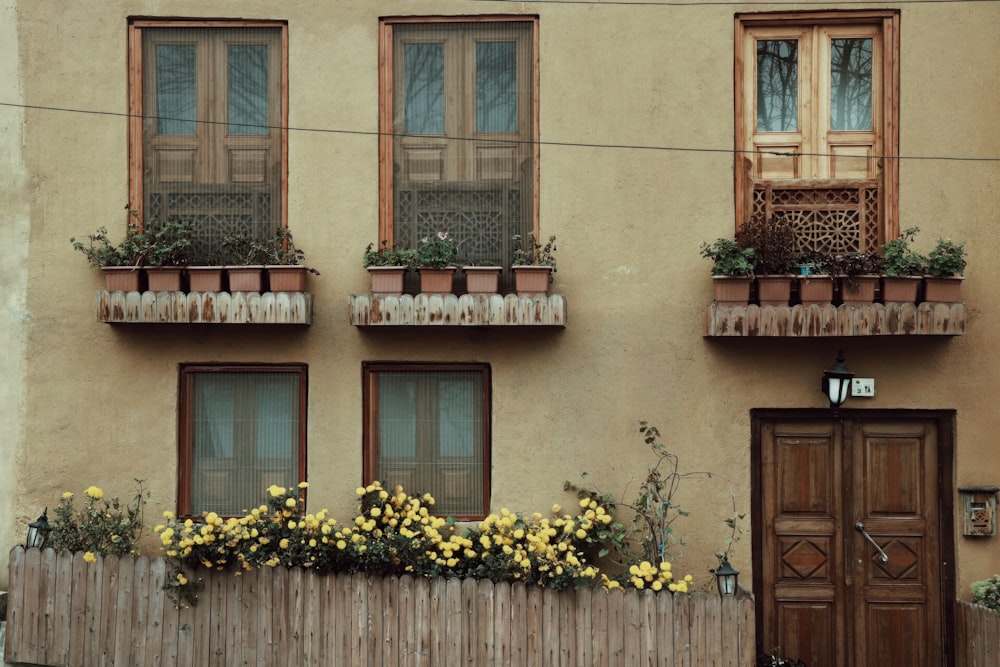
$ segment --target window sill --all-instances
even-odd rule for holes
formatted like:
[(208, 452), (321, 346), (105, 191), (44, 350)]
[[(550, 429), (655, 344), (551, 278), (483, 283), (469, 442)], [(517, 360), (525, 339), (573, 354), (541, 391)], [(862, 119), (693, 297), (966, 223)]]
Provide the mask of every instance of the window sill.
[(515, 294), (448, 295), (406, 294), (399, 296), (364, 295), (350, 295), (351, 324), (358, 327), (379, 326), (533, 326), (566, 327), (566, 301), (558, 294), (533, 297), (519, 297)]
[(968, 318), (968, 307), (963, 303), (925, 303), (877, 303), (861, 305), (819, 306), (727, 306), (712, 304), (706, 308), (703, 325), (703, 337), (781, 337), (957, 336), (964, 335)]
[(118, 292), (98, 291), (96, 300), (97, 320), (104, 323), (181, 324), (289, 324), (310, 325), (312, 317), (312, 298), (309, 292), (274, 293), (238, 292)]

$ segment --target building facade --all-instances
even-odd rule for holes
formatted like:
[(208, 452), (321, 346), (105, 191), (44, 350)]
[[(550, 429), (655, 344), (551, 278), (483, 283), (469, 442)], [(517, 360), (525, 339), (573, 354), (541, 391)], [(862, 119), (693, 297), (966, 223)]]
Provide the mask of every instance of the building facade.
[[(685, 471), (710, 471), (725, 479), (684, 483), (676, 566), (705, 584), (725, 539), (731, 487), (747, 530), (730, 559), (759, 600), (762, 643), (795, 645), (795, 623), (815, 629), (811, 656), (874, 655), (884, 650), (865, 628), (897, 627), (942, 638), (912, 656), (918, 665), (948, 651), (949, 601), (1000, 569), (996, 537), (968, 537), (962, 488), (999, 486), (1000, 466), (993, 455), (997, 323), (987, 315), (996, 276), (987, 259), (1000, 251), (993, 228), (1000, 199), (1000, 60), (1000, 9), (990, 3), (705, 5), (414, 0), (204, 3), (117, 0), (100, 4), (6, 0), (0, 4), (0, 107), (5, 308), (0, 412), (8, 430), (0, 449), (0, 542), (13, 546), (42, 508), (92, 484), (126, 497), (137, 478), (150, 490), (149, 512), (234, 512), (258, 503), (267, 485), (309, 480), (309, 506), (352, 517), (355, 487), (377, 478), (435, 492), (441, 512), (471, 520), (505, 508), (533, 513), (573, 499), (562, 483), (581, 481), (629, 498), (655, 458), (637, 431), (641, 419), (657, 425)], [(731, 237), (746, 219), (777, 211), (797, 221), (813, 250), (830, 253), (867, 252), (915, 225), (921, 252), (942, 236), (966, 242), (969, 263), (960, 308), (914, 310), (862, 309), (874, 322), (814, 321), (800, 309), (741, 310), (742, 325), (715, 310), (702, 242)], [(297, 300), (212, 302), (226, 323), (211, 323), (203, 302), (117, 301), (70, 243), (104, 225), (119, 240), (130, 226), (166, 220), (193, 223), (196, 249), (215, 262), (231, 234), (261, 235), (285, 225), (317, 271)], [(504, 266), (499, 293), (509, 294), (515, 235), (558, 238), (558, 267), (546, 298), (479, 302), (420, 297), (413, 273), (402, 297), (373, 297), (361, 257), (368, 243), (413, 247), (440, 231), (457, 241), (462, 260)], [(835, 414), (818, 386), (840, 349), (857, 377), (874, 378), (873, 396), (854, 396)], [(868, 535), (889, 558), (882, 567)]]

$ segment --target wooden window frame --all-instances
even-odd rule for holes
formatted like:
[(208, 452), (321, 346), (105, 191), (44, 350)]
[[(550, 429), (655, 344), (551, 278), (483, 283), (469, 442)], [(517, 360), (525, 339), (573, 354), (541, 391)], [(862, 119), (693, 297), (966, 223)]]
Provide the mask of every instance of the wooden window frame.
[(378, 374), (384, 372), (473, 372), (482, 374), (483, 392), (482, 414), (483, 418), (483, 479), (482, 514), (457, 515), (453, 518), (464, 520), (483, 520), (490, 510), (492, 459), (492, 381), (490, 365), (485, 363), (429, 363), (383, 362), (364, 362), (362, 366), (363, 384), (363, 484), (368, 485), (375, 480), (378, 467), (377, 423)]
[(280, 157), (281, 162), (279, 191), (280, 195), (279, 209), (282, 227), (287, 227), (288, 201), (288, 24), (283, 20), (213, 19), (181, 19), (137, 18), (128, 19), (127, 50), (128, 94), (128, 163), (129, 189), (128, 224), (141, 227), (144, 215), (143, 169), (143, 30), (156, 28), (203, 29), (273, 28), (280, 31), (280, 66), (281, 79), (279, 90), (281, 136)]
[[(807, 11), (760, 13), (736, 13), (735, 18), (734, 38), (735, 146), (735, 196), (736, 230), (740, 228), (751, 211), (748, 177), (747, 137), (745, 130), (744, 116), (752, 111), (755, 101), (744, 99), (744, 80), (748, 64), (744, 62), (744, 46), (748, 30), (765, 27), (857, 25), (878, 26), (882, 41), (881, 65), (882, 79), (881, 90), (875, 91), (880, 97), (882, 117), (877, 129), (881, 137), (875, 157), (880, 163), (881, 199), (879, 227), (879, 244), (899, 236), (899, 178), (900, 50), (900, 10), (845, 11)], [(817, 187), (821, 187), (824, 181), (816, 180)]]
[(394, 26), (408, 24), (459, 23), (494, 23), (515, 22), (531, 24), (531, 36), (532, 98), (530, 112), (532, 119), (531, 143), (532, 175), (532, 199), (529, 203), (535, 237), (540, 239), (539, 216), (540, 153), (539, 148), (539, 35), (537, 15), (483, 15), (479, 16), (415, 16), (381, 18), (379, 26), (379, 104), (378, 112), (379, 134), (379, 240), (391, 246), (394, 241), (394, 211), (393, 207), (394, 169), (393, 141), (394, 137), (394, 100), (393, 65), (395, 61), (393, 52)]
[[(179, 516), (192, 516), (192, 481), (194, 469), (193, 447), (194, 433), (192, 418), (194, 414), (194, 377), (200, 374), (225, 373), (299, 373), (299, 385), (298, 482), (307, 481), (307, 425), (308, 369), (306, 364), (206, 364), (192, 363), (180, 365), (178, 393), (179, 406), (178, 411), (178, 465), (177, 512)], [(303, 493), (303, 509), (305, 500)]]

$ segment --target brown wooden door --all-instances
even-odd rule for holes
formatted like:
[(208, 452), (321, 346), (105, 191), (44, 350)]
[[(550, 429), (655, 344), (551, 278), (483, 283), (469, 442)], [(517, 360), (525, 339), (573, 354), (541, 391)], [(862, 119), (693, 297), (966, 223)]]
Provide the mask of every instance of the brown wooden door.
[(761, 419), (756, 424), (760, 486), (755, 520), (761, 539), (755, 585), (759, 603), (761, 650), (788, 658), (803, 660), (809, 667), (872, 666), (920, 667), (945, 664), (944, 580), (950, 580), (950, 562), (941, 545), (941, 483), (950, 484), (941, 471), (950, 469), (950, 454), (941, 456), (940, 424), (935, 418), (852, 417), (840, 419)]

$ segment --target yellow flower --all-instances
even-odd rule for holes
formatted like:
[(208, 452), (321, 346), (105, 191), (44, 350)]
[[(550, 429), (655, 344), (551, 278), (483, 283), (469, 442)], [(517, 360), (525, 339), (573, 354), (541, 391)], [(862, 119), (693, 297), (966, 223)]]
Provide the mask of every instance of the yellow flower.
[(277, 485), (273, 485), (268, 488), (268, 492), (271, 497), (280, 497), (286, 493), (286, 489)]
[(104, 492), (99, 487), (91, 486), (86, 489), (85, 493), (92, 498), (96, 500), (99, 500), (103, 498)]
[(188, 582), (188, 580), (183, 573), (179, 573), (175, 576), (180, 585), (186, 585)]
[(581, 528), (577, 530), (575, 534), (577, 538), (582, 540), (582, 539), (586, 538), (587, 534), (585, 530)]
[(282, 538), (279, 543), (279, 547), (282, 549), (287, 549), (289, 545), (289, 540), (286, 538)]
[(88, 563), (93, 563), (97, 560), (95, 555), (92, 551), (88, 551), (84, 554), (83, 559)]
[(296, 506), (296, 500), (293, 498), (288, 498), (285, 503), (287, 507), (292, 508)]
[(306, 489), (309, 485), (308, 482), (303, 481), (298, 484), (298, 488), (302, 489)]
[(75, 495), (71, 492), (67, 491), (62, 494), (62, 498), (65, 499), (70, 499)]

